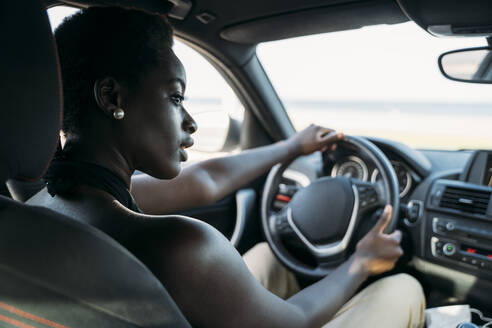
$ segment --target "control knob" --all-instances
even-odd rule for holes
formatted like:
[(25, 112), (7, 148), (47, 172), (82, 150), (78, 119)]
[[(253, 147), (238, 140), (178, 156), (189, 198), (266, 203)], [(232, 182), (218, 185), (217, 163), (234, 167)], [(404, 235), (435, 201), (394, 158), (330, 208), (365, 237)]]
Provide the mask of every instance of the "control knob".
[(452, 243), (446, 243), (443, 247), (443, 253), (447, 256), (451, 256), (455, 254), (456, 252), (456, 246)]
[(453, 222), (448, 222), (446, 225), (446, 229), (450, 232), (455, 230), (455, 226)]

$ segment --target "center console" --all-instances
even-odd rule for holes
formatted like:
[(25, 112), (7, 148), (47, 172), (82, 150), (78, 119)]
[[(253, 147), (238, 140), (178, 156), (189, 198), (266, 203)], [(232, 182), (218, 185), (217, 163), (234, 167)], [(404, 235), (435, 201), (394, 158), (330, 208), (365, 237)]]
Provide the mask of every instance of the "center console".
[(492, 279), (492, 152), (486, 151), (479, 151), (473, 155), (459, 181), (453, 180), (439, 179), (434, 182), (426, 200), (425, 223), (426, 237), (424, 241), (424, 249), (425, 257), (441, 264), (460, 270), (470, 272), (488, 279)]

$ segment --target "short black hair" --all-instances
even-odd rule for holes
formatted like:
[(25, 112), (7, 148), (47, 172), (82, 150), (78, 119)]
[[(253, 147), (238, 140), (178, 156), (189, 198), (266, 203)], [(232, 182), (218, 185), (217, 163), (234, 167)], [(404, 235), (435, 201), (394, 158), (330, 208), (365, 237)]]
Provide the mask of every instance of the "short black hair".
[(66, 135), (77, 135), (79, 131), (79, 123), (82, 114), (95, 104), (93, 87), (97, 80), (107, 77), (111, 77), (131, 88), (137, 87), (142, 77), (164, 60), (168, 59), (172, 55), (173, 35), (172, 27), (164, 16), (152, 14), (138, 10), (115, 7), (91, 7), (66, 18), (55, 31), (55, 36), (59, 55), (63, 85), (64, 115), (62, 129)]

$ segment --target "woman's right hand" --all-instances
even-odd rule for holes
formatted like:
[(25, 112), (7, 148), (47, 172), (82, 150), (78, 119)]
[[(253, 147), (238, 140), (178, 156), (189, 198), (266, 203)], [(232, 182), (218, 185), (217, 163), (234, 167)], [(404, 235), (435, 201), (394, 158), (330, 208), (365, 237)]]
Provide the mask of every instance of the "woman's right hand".
[(402, 236), (401, 231), (397, 230), (390, 234), (386, 234), (383, 232), (390, 220), (392, 212), (392, 207), (387, 204), (379, 220), (373, 228), (358, 242), (354, 256), (354, 260), (361, 267), (359, 268), (369, 275), (377, 275), (392, 269), (399, 258), (404, 254), (400, 244)]

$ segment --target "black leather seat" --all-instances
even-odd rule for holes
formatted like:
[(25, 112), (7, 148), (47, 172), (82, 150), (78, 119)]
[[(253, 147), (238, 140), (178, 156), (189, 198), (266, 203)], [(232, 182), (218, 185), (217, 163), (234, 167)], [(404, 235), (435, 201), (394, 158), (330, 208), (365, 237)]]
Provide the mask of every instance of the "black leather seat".
[[(0, 326), (31, 327), (190, 327), (164, 288), (145, 266), (116, 242), (100, 231), (83, 223), (70, 219), (44, 208), (32, 207), (4, 197), (0, 197)], [(44, 172), (56, 147), (61, 115), (61, 103), (58, 66), (56, 61), (55, 48), (45, 9), (39, 0), (23, 1), (0, 1), (0, 73), (0, 183), (12, 177), (21, 180), (37, 180)]]
[(25, 202), (45, 187), (45, 183), (41, 180), (33, 181), (25, 181), (14, 179), (9, 179), (6, 183), (7, 189), (13, 199), (18, 201)]

